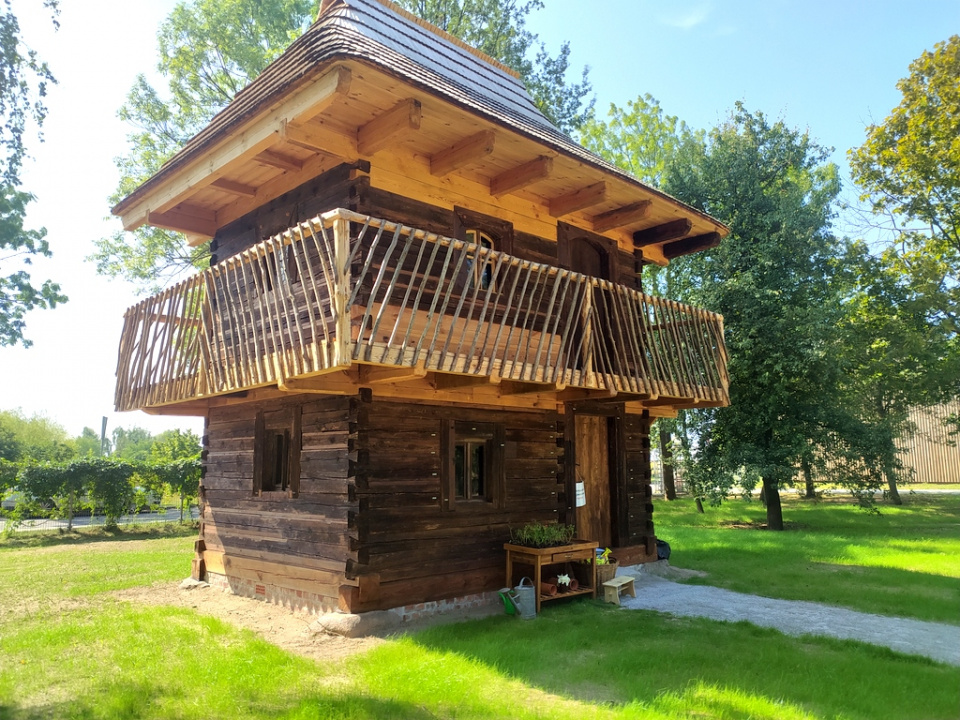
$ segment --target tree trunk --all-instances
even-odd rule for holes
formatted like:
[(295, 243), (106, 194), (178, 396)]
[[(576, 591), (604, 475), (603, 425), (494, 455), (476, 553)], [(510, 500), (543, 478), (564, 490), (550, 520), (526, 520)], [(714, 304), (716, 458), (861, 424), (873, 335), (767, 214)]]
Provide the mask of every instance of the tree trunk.
[(805, 499), (814, 499), (817, 497), (812, 475), (812, 468), (808, 458), (804, 457), (801, 461), (801, 466), (805, 484)]
[(781, 531), (784, 529), (781, 502), (778, 487), (778, 483), (774, 478), (763, 477), (763, 490), (766, 500), (767, 529)]
[(698, 513), (703, 514), (704, 514), (704, 509), (701, 497), (697, 497), (696, 500), (696, 506)]
[(891, 502), (895, 505), (902, 505), (903, 502), (899, 494), (897, 485), (896, 474), (887, 462), (885, 463), (883, 469), (883, 475), (887, 485), (887, 494)]
[(672, 461), (673, 457), (670, 448), (671, 434), (668, 430), (661, 429), (659, 433), (660, 453), (661, 460), (662, 478), (665, 499), (669, 501), (676, 500), (676, 490), (674, 472)]

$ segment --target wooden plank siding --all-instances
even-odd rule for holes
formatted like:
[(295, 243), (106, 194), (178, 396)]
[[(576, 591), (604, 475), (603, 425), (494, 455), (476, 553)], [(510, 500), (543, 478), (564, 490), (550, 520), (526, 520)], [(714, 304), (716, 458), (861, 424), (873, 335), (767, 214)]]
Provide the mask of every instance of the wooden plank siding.
[[(294, 591), (308, 591), (323, 597), (323, 610), (334, 610), (339, 606), (341, 587), (356, 583), (346, 577), (347, 564), (357, 557), (355, 524), (357, 507), (354, 480), (357, 400), (349, 397), (298, 397), (261, 404), (245, 404), (212, 409), (207, 420), (200, 534), (206, 571), (226, 575), (228, 579), (270, 585)], [(281, 492), (254, 494), (255, 420), (258, 410), (275, 411), (291, 408), (300, 413), (301, 441), (299, 492), (297, 498)]]
[[(355, 575), (376, 577), (377, 597), (359, 598), (351, 610), (357, 612), (479, 593), (500, 587), (503, 577), (503, 543), (509, 539), (510, 528), (532, 521), (557, 521), (566, 501), (562, 473), (562, 442), (557, 433), (557, 414), (484, 410), (471, 408), (427, 405), (371, 399), (360, 404), (357, 438), (358, 560), (350, 566)], [(443, 422), (453, 420), (504, 425), (502, 496), (495, 501), (460, 501), (444, 509), (441, 465), (444, 452), (441, 441)]]
[(949, 416), (960, 416), (960, 399), (931, 408), (914, 408), (910, 414), (910, 421), (915, 427), (915, 432), (903, 442), (899, 456), (905, 467), (913, 470), (912, 480), (919, 483), (950, 484), (960, 483), (960, 436), (950, 434), (950, 428), (944, 423)]

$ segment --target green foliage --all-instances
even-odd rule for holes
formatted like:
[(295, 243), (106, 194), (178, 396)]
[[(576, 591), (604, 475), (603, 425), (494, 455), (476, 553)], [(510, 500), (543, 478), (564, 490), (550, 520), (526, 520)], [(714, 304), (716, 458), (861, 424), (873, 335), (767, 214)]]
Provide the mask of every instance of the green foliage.
[(80, 436), (74, 439), (74, 445), (77, 457), (97, 457), (101, 455), (101, 439), (99, 434), (93, 429), (88, 427), (84, 427)]
[(146, 461), (150, 456), (154, 442), (154, 438), (150, 432), (142, 428), (136, 426), (129, 429), (118, 427), (113, 430), (113, 456), (129, 461)]
[(960, 36), (954, 35), (910, 64), (910, 75), (896, 84), (902, 95), (902, 101), (881, 124), (868, 126), (866, 143), (849, 153), (853, 179), (876, 212), (890, 215), (886, 227), (894, 233), (889, 251), (898, 271), (909, 274), (926, 299), (928, 322), (945, 324), (954, 335), (960, 334), (960, 142), (960, 81)]
[(593, 116), (582, 127), (579, 134), (581, 143), (587, 148), (637, 178), (657, 187), (662, 185), (666, 168), (672, 160), (680, 141), (680, 136), (690, 134), (687, 126), (675, 116), (666, 115), (657, 100), (647, 94), (629, 102), (623, 109), (611, 103), (606, 122)]
[(0, 451), (5, 459), (25, 462), (62, 462), (72, 457), (75, 451), (66, 430), (54, 421), (42, 415), (25, 416), (19, 409), (11, 411), (0, 411)]
[[(157, 69), (167, 82), (165, 90), (156, 89), (140, 74), (119, 113), (121, 118), (137, 129), (128, 136), (129, 152), (116, 160), (122, 178), (110, 202), (118, 202), (154, 173), (242, 89), (303, 32), (316, 15), (318, 0), (193, 0), (179, 3), (161, 26), (158, 36), (160, 56)], [(146, 226), (131, 234), (120, 232), (96, 242), (97, 249), (90, 259), (96, 260), (98, 272), (114, 277), (123, 276), (144, 288), (155, 289), (185, 270), (200, 266), (208, 259), (209, 247), (189, 248), (181, 234)]]
[[(20, 343), (27, 347), (32, 343), (24, 337), (26, 313), (33, 309), (51, 308), (68, 299), (60, 293), (59, 285), (48, 280), (38, 288), (32, 283), (28, 268), (33, 257), (47, 257), (51, 255), (45, 229), (27, 230), (23, 224), (27, 206), (35, 197), (21, 189), (20, 171), (27, 152), (24, 136), (31, 124), (41, 127), (46, 115), (44, 100), (48, 84), (56, 82), (47, 65), (39, 60), (35, 52), (27, 48), (22, 41), (19, 23), (12, 10), (11, 0), (4, 0), (0, 9), (0, 264), (8, 274), (0, 276), (0, 347)], [(58, 9), (57, 0), (45, 0), (44, 4), (52, 13), (55, 26)]]
[(564, 43), (558, 55), (552, 57), (536, 35), (525, 26), (530, 13), (544, 8), (543, 0), (399, 0), (398, 5), (478, 49), (519, 73), (537, 106), (546, 117), (564, 133), (573, 134), (580, 128), (591, 114), (593, 102), (586, 99), (592, 89), (588, 77), (588, 69), (584, 67), (579, 83), (569, 83), (567, 79), (569, 68), (569, 43)]
[(518, 545), (534, 548), (545, 548), (569, 544), (575, 537), (575, 526), (553, 523), (545, 523), (531, 522), (519, 528), (511, 528), (511, 543)]
[[(719, 248), (684, 259), (691, 282), (683, 298), (722, 314), (725, 320), (731, 402), (729, 407), (689, 412), (695, 440), (689, 445), (701, 469), (723, 493), (737, 474), (760, 476), (766, 488), (775, 492), (780, 483), (790, 482), (810, 443), (829, 421), (830, 398), (836, 397), (837, 367), (826, 351), (833, 334), (840, 305), (831, 282), (831, 258), (837, 254), (837, 242), (829, 230), (838, 188), (837, 167), (826, 162), (828, 151), (781, 121), (772, 123), (760, 113), (749, 113), (739, 102), (730, 120), (701, 138), (688, 133), (678, 149), (666, 175), (666, 191), (725, 222), (732, 230)], [(771, 528), (779, 525), (777, 506), (772, 507)]]

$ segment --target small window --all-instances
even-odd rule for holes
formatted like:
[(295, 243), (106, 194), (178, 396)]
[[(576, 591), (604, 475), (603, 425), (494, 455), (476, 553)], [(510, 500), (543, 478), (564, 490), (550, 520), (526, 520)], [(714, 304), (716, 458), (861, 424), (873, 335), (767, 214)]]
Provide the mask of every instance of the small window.
[[(468, 271), (470, 272), (470, 288), (478, 284), (481, 290), (487, 290), (491, 288), (493, 281), (493, 262), (487, 253), (478, 261), (476, 257), (472, 255), (467, 260)], [(489, 250), (496, 250), (493, 238), (489, 234), (477, 229), (467, 229), (465, 233), (467, 241)]]
[(443, 492), (445, 509), (453, 509), (457, 504), (485, 502), (498, 505), (502, 496), (504, 444), (502, 427), (497, 424), (462, 421), (446, 421), (442, 436), (444, 463)]
[(300, 408), (290, 410), (267, 412), (258, 412), (256, 420), (254, 456), (254, 476), (253, 491), (254, 495), (262, 496), (267, 493), (281, 493), (293, 498), (299, 494), (301, 437), (300, 428)]

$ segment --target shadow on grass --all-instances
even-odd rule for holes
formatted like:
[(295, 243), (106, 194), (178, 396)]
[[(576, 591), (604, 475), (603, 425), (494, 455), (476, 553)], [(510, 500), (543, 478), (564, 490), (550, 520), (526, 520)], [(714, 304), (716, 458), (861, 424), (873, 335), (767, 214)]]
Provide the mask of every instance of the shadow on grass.
[[(883, 718), (955, 718), (955, 689), (960, 681), (960, 669), (861, 643), (813, 637), (795, 638), (745, 623), (724, 623), (638, 611), (623, 611), (586, 601), (551, 609), (530, 623), (502, 617), (427, 630), (411, 638), (417, 646), (444, 655), (465, 656), (545, 691), (576, 700), (624, 706), (634, 703), (665, 710), (678, 699), (709, 688), (707, 705), (735, 698), (760, 705), (782, 702), (820, 717)], [(754, 717), (748, 709), (721, 717)]]
[[(7, 720), (48, 720), (52, 718), (75, 720), (145, 720), (149, 719), (195, 717), (184, 713), (175, 699), (164, 696), (160, 690), (141, 683), (120, 683), (112, 688), (109, 698), (92, 699), (81, 696), (69, 701), (45, 703), (27, 708), (0, 703), (0, 718)], [(275, 704), (263, 705), (254, 702), (246, 705), (244, 717), (293, 717), (308, 720), (382, 720), (392, 718), (403, 718), (407, 720), (432, 720), (438, 716), (414, 704), (350, 694), (339, 693), (337, 697), (314, 694), (299, 700), (295, 707), (279, 707)]]
[(104, 542), (108, 542), (188, 537), (196, 536), (199, 528), (199, 522), (164, 522), (137, 524), (133, 523), (114, 528), (107, 528), (102, 526), (75, 528), (70, 532), (59, 530), (46, 530), (18, 533), (5, 537), (0, 536), (0, 550), (7, 549), (35, 548), (62, 545), (79, 545)]

